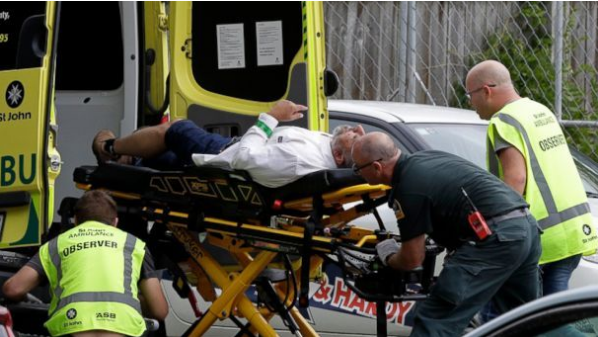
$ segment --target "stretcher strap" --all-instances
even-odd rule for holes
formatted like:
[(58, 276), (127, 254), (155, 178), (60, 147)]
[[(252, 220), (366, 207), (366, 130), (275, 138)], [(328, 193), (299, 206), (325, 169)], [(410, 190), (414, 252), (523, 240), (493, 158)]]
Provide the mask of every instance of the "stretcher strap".
[(301, 282), (299, 298), (299, 305), (304, 308), (309, 307), (309, 285), (311, 254), (312, 238), (316, 228), (320, 229), (322, 216), (323, 216), (324, 202), (322, 195), (313, 196), (313, 209), (312, 214), (305, 226), (303, 240), (301, 276)]

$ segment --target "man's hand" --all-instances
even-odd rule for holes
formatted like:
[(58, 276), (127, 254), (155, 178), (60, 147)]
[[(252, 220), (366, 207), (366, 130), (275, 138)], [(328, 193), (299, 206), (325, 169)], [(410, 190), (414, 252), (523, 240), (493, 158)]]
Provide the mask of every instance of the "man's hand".
[(379, 257), (382, 263), (383, 263), (386, 267), (388, 258), (398, 252), (400, 248), (400, 245), (393, 239), (386, 239), (376, 245), (376, 249)]
[(298, 105), (290, 101), (286, 100), (282, 100), (277, 102), (268, 113), (268, 114), (276, 119), (280, 122), (293, 121), (304, 117), (302, 111), (306, 111), (307, 107), (302, 105)]

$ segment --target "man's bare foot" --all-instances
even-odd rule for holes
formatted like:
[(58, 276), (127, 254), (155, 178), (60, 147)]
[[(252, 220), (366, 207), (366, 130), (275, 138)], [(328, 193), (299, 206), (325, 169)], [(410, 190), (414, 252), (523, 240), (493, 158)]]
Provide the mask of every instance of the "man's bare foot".
[(114, 134), (109, 130), (100, 130), (96, 135), (93, 140), (92, 146), (92, 150), (97, 160), (97, 164), (102, 164), (111, 161), (117, 161), (120, 156), (118, 155), (114, 155), (110, 153), (105, 150), (105, 144), (107, 140), (114, 139), (116, 138)]

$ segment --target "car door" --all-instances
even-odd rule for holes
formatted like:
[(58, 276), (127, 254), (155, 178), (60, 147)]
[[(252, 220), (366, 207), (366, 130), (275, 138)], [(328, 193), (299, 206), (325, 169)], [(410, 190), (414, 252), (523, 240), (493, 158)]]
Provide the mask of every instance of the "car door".
[(56, 177), (60, 171), (60, 157), (56, 149), (56, 131), (52, 100), (53, 86), (53, 63), (54, 58), (57, 3), (53, 2), (1, 2), (0, 7), (0, 87), (4, 92), (4, 98), (0, 102), (0, 248), (12, 248), (38, 245), (52, 220), (53, 208), (53, 188)]

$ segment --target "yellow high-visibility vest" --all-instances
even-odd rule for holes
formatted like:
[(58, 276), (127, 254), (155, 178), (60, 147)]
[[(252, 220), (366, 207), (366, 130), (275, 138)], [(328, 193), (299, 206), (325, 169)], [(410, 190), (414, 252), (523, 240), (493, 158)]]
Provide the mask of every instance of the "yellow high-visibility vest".
[(524, 197), (530, 206), (530, 210), (544, 232), (541, 237), (543, 252), (540, 260), (540, 264), (556, 261), (582, 253), (586, 255), (595, 253), (598, 246), (598, 239), (582, 182), (569, 150), (565, 137), (554, 114), (545, 106), (526, 98), (522, 98), (505, 106), (491, 118), (487, 135), (487, 158), (489, 171), (504, 180), (503, 171), (495, 151), (501, 139), (517, 149), (525, 157), (527, 178)]
[(52, 292), (52, 299), (49, 310), (49, 319), (45, 324), (51, 335), (57, 336), (91, 330), (106, 330), (130, 336), (140, 336), (146, 329), (145, 322), (142, 316), (137, 295), (139, 277), (145, 253), (145, 243), (132, 235), (111, 226), (96, 222), (90, 221), (77, 226), (45, 244), (40, 248), (39, 255)]

